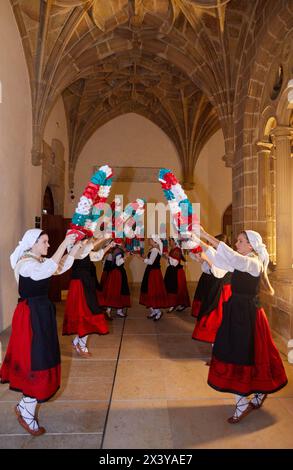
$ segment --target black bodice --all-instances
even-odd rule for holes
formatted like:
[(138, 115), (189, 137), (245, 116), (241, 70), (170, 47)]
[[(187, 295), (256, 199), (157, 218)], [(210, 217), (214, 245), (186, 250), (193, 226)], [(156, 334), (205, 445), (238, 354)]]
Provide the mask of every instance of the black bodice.
[(258, 295), (259, 291), (260, 280), (260, 276), (255, 277), (246, 272), (242, 272), (235, 269), (232, 275), (231, 284), (232, 294), (244, 295), (248, 297), (254, 297)]
[[(161, 255), (158, 253), (153, 264), (151, 265), (146, 265), (151, 269), (160, 269), (161, 266), (160, 265)], [(150, 258), (151, 252), (152, 251), (150, 251), (147, 256), (148, 260)]]
[(48, 296), (49, 284), (51, 277), (44, 279), (36, 281), (32, 279), (29, 277), (24, 277), (20, 275), (19, 278), (19, 295), (21, 299), (26, 299), (35, 297)]
[(82, 259), (76, 259), (73, 264), (72, 269), (72, 279), (79, 279), (83, 276), (84, 272), (86, 272), (91, 276), (95, 278), (96, 278), (96, 269), (94, 263), (90, 260), (90, 256), (89, 255)]

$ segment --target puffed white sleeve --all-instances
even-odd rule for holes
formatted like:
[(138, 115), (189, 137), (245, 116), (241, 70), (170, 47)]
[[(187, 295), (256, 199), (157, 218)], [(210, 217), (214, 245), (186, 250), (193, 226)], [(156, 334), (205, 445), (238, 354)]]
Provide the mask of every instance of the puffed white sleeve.
[(180, 263), (179, 262), (177, 259), (173, 258), (170, 256), (168, 258), (170, 265), (175, 267), (176, 266)]
[(29, 259), (22, 263), (18, 272), (21, 276), (25, 277), (29, 277), (34, 280), (37, 281), (51, 277), (56, 271), (59, 265), (51, 258), (47, 258), (44, 262), (40, 263), (39, 261), (33, 259)]
[(203, 273), (210, 274), (211, 272), (209, 264), (205, 261), (201, 264), (201, 269)]
[(120, 266), (125, 263), (123, 262), (125, 261), (123, 256), (120, 254), (116, 256), (116, 265), (118, 266)]
[(101, 261), (104, 255), (104, 251), (105, 250), (101, 249), (95, 252), (90, 252), (90, 259), (92, 262), (96, 262)]
[(210, 269), (212, 274), (217, 278), (222, 278), (226, 275), (227, 271), (220, 268), (219, 268), (213, 264), (212, 265)]
[(92, 242), (88, 243), (81, 248), (81, 250), (79, 250), (75, 258), (78, 259), (83, 259), (87, 256), (89, 255), (89, 254), (92, 250), (94, 246)]
[(144, 259), (144, 263), (147, 264), (152, 265), (154, 262), (156, 258), (158, 253), (159, 253), (159, 250), (156, 248), (152, 248), (151, 253), (149, 258)]
[(68, 255), (64, 255), (59, 263), (57, 270), (54, 274), (59, 275), (63, 274), (65, 272), (71, 268), (75, 259), (74, 257), (69, 254)]
[(213, 264), (217, 251), (216, 253), (216, 251), (213, 247), (209, 246), (205, 252), (206, 255)]
[(255, 277), (258, 277), (262, 270), (262, 265), (258, 257), (254, 256), (248, 256), (242, 255), (238, 253), (229, 247), (223, 242), (220, 242), (217, 249), (216, 256), (214, 260), (214, 264), (218, 267), (224, 269), (228, 266), (228, 271), (238, 270), (242, 272), (246, 272), (250, 274)]

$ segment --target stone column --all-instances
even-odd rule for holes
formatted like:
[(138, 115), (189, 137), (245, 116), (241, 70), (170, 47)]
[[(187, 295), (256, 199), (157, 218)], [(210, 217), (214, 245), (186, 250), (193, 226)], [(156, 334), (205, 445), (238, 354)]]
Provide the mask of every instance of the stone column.
[(275, 148), (276, 166), (276, 233), (277, 237), (276, 244), (277, 266), (277, 272), (280, 277), (293, 278), (292, 259), (292, 199), (291, 195), (292, 187), (292, 172), (291, 149), (292, 128), (284, 126), (279, 126), (274, 129), (271, 132)]
[(271, 260), (275, 252), (274, 240), (273, 231), (274, 233), (273, 220), (274, 216), (273, 211), (272, 199), (271, 174), (270, 175), (271, 157), (273, 144), (269, 142), (257, 142), (258, 150), (258, 218), (264, 227), (265, 240), (270, 257)]

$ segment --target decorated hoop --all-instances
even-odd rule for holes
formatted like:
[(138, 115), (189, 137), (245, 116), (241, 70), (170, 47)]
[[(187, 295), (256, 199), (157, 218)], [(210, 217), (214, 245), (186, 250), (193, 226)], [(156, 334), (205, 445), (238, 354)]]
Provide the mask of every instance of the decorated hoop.
[[(199, 224), (198, 219), (195, 213), (193, 213), (192, 205), (175, 175), (168, 169), (163, 168), (159, 170), (158, 179), (160, 182), (165, 196), (168, 202), (169, 208), (173, 219), (173, 223), (180, 235), (184, 234), (195, 229)], [(186, 246), (181, 245), (184, 248), (189, 250), (198, 246), (195, 242), (189, 239)]]
[(106, 201), (111, 189), (112, 181), (112, 170), (108, 165), (104, 165), (92, 176), (81, 197), (72, 219), (68, 233), (73, 233), (77, 234), (77, 240), (80, 240), (86, 236), (90, 237), (93, 236), (95, 230), (99, 219), (103, 211), (103, 205)]

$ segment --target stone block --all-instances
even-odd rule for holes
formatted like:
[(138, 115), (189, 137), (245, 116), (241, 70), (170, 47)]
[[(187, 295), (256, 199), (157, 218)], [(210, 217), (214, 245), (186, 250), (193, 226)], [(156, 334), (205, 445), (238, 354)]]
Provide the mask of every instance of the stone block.
[(273, 307), (272, 312), (272, 328), (280, 335), (287, 340), (290, 339), (290, 332), (291, 322), (290, 315), (289, 313), (282, 310), (277, 307)]

